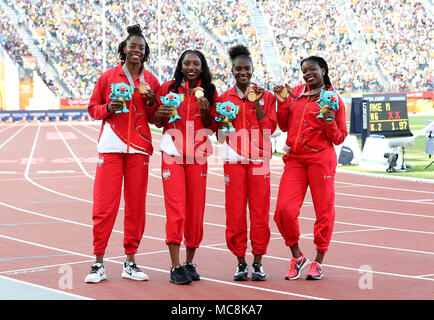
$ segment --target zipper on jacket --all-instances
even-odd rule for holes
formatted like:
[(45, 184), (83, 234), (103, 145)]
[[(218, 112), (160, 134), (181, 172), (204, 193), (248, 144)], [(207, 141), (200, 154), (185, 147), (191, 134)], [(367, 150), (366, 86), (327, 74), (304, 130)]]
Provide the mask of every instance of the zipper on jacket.
[(293, 152), (296, 152), (298, 141), (300, 137), (301, 129), (304, 119), (306, 110), (309, 102), (310, 101), (306, 102), (299, 125), (295, 141), (294, 143)]
[(189, 90), (189, 84), (187, 80), (185, 83), (186, 87), (187, 105), (187, 116), (185, 128), (186, 129), (185, 134), (186, 134), (185, 141), (186, 146), (185, 147), (186, 154), (184, 155), (188, 156), (190, 150), (188, 132), (189, 132), (188, 128), (190, 115), (190, 102), (191, 98)]

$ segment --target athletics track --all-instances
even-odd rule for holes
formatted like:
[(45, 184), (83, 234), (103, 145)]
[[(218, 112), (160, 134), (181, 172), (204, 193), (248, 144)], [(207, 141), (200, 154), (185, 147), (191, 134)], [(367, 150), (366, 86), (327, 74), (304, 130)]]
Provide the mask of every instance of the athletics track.
[[(324, 261), (325, 278), (320, 281), (306, 281), (303, 274), (298, 281), (284, 281), (290, 253), (285, 246), (272, 218), (283, 164), (280, 158), (272, 159), (270, 224), (272, 233), (267, 255), (262, 259), (268, 280), (264, 282), (233, 282), (232, 278), (236, 265), (236, 259), (227, 249), (225, 242), (224, 182), (221, 163), (215, 156), (209, 159), (207, 202), (205, 214), (204, 237), (195, 259), (202, 280), (186, 286), (179, 286), (169, 283), (170, 258), (164, 240), (165, 214), (160, 170), (161, 158), (159, 151), (155, 152), (150, 161), (146, 228), (136, 259), (138, 265), (151, 279), (145, 283), (120, 278), (124, 257), (122, 244), (123, 228), (123, 202), (104, 258), (108, 279), (98, 284), (87, 284), (83, 281), (95, 259), (92, 253), (92, 224), (91, 215), (93, 182), (97, 157), (96, 145), (100, 124), (96, 121), (75, 121), (58, 123), (17, 123), (0, 125), (0, 288), (0, 299), (17, 299), (178, 300), (401, 300), (432, 300), (434, 296), (434, 188), (433, 182), (383, 178), (338, 171), (336, 175), (336, 220), (331, 245)], [(301, 248), (310, 260), (314, 257), (313, 231), (314, 213), (309, 191), (300, 214)], [(153, 132), (154, 146), (157, 151), (161, 134)], [(249, 252), (247, 259), (250, 265), (253, 258)]]

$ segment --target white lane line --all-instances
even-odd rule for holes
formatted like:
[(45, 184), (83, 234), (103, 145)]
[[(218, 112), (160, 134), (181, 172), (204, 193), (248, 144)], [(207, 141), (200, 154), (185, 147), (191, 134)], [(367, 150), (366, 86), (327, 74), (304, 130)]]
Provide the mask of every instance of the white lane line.
[[(202, 280), (209, 281), (226, 285), (242, 287), (248, 289), (256, 290), (285, 295), (292, 296), (309, 299), (318, 300), (328, 300), (320, 297), (306, 295), (285, 291), (270, 289), (261, 287), (257, 287), (249, 285), (244, 285), (230, 282), (206, 277), (201, 277)], [(1, 238), (3, 238), (27, 244), (45, 248), (58, 251), (65, 252), (73, 253), (79, 256), (88, 257), (93, 257), (88, 255), (76, 252), (65, 250), (58, 248), (20, 239), (6, 236), (0, 235)], [(151, 270), (159, 272), (169, 273), (169, 270), (167, 270), (146, 266), (140, 265), (138, 266), (144, 269)], [(103, 260), (119, 264), (123, 264), (123, 262), (108, 259)]]

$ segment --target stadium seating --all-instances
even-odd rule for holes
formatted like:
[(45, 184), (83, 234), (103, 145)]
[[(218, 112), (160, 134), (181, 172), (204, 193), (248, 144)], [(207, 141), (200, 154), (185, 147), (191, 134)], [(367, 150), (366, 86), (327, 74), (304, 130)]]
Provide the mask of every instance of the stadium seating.
[[(302, 82), (298, 63), (307, 55), (317, 54), (323, 56), (329, 63), (332, 82), (339, 92), (383, 91), (387, 90), (377, 78), (371, 67), (362, 60), (356, 47), (349, 38), (342, 18), (332, 0), (302, 1), (277, 0), (273, 1), (259, 0), (255, 3), (262, 12), (271, 29), (281, 59), (283, 79), (276, 79), (266, 64), (262, 51), (263, 39), (253, 30), (247, 0), (225, 0), (221, 1), (205, 0), (197, 2), (161, 1), (161, 33), (158, 38), (157, 11), (157, 1), (144, 1), (132, 0), (133, 18), (130, 13), (129, 1), (109, 0), (106, 5), (107, 68), (118, 64), (117, 47), (121, 39), (125, 37), (125, 26), (139, 22), (144, 28), (144, 32), (151, 49), (150, 60), (147, 67), (164, 81), (171, 79), (177, 59), (185, 49), (194, 48), (204, 52), (220, 93), (233, 85), (227, 53), (228, 47), (235, 43), (246, 43), (251, 50), (255, 66), (255, 81), (270, 90), (277, 83), (286, 81), (293, 85)], [(84, 98), (91, 95), (95, 82), (103, 71), (102, 34), (102, 1), (69, 0), (59, 1), (25, 0), (3, 0), (20, 14), (23, 23), (31, 30), (42, 30), (35, 41), (71, 91), (71, 97)], [(433, 38), (432, 18), (418, 1), (393, 0), (385, 2), (378, 0), (352, 0), (350, 6), (351, 14), (363, 27), (368, 44), (375, 54), (374, 61), (396, 91), (432, 90), (432, 45), (429, 40)], [(2, 45), (16, 63), (21, 65), (23, 57), (30, 55), (4, 11), (0, 10)], [(53, 80), (44, 77), (44, 72), (37, 69), (48, 86), (57, 94), (65, 98), (65, 94)], [(159, 53), (158, 48), (159, 39), (161, 44)]]

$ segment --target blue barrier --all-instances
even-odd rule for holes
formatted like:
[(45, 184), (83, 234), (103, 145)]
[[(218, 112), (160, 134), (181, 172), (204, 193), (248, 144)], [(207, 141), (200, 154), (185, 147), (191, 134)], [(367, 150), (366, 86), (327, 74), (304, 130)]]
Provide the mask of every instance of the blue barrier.
[(5, 111), (0, 111), (0, 117), (1, 121), (6, 122), (11, 118), (13, 122), (23, 121), (23, 117), (26, 117), (26, 121), (30, 122), (36, 119), (39, 121), (44, 121), (47, 117), (49, 121), (55, 121), (58, 116), (60, 121), (68, 121), (69, 117), (72, 120), (80, 120), (84, 117), (85, 120), (91, 119), (87, 109), (61, 109), (59, 110), (27, 110)]

